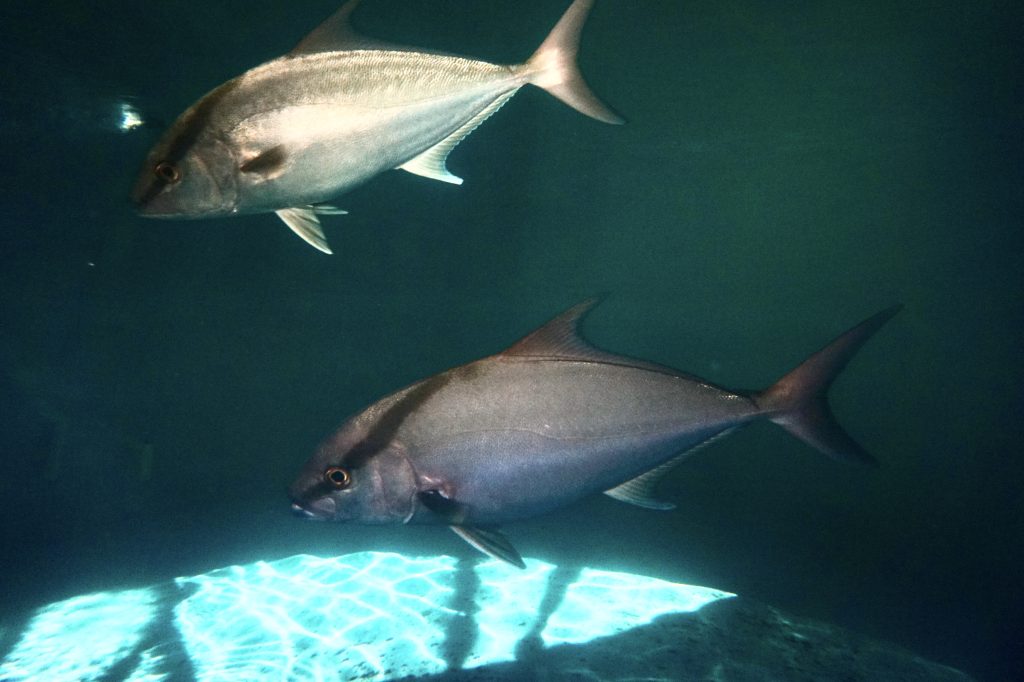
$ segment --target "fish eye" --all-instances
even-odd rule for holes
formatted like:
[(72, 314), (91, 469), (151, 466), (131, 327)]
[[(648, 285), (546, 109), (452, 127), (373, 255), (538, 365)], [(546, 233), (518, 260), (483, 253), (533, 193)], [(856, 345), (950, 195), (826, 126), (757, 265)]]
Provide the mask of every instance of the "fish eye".
[(154, 169), (155, 174), (161, 179), (168, 183), (173, 184), (181, 180), (181, 172), (177, 166), (169, 162), (165, 161), (157, 164)]
[(327, 483), (336, 489), (340, 490), (349, 486), (351, 482), (351, 475), (347, 469), (340, 467), (329, 467), (324, 473), (324, 478)]

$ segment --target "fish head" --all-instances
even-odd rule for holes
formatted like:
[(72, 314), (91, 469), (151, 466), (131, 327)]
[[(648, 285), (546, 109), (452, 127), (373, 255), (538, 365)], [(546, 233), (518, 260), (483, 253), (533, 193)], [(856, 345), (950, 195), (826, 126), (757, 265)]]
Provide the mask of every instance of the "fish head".
[(202, 218), (235, 213), (238, 202), (238, 167), (235, 154), (214, 130), (204, 125), (204, 111), (201, 103), (185, 112), (149, 152), (132, 191), (131, 200), (140, 214), (149, 217), (184, 218)]
[(359, 437), (359, 428), (344, 428), (321, 445), (289, 489), (293, 511), (304, 517), (317, 520), (350, 521), (367, 524), (406, 522), (412, 517), (417, 484), (415, 473), (403, 446), (397, 440), (380, 445)]

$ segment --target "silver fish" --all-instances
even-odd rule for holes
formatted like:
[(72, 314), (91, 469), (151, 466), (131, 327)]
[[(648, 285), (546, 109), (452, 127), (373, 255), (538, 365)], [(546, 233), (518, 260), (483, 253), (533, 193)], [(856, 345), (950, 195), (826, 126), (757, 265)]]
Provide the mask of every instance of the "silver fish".
[(307, 518), (372, 523), (445, 523), (480, 551), (521, 567), (520, 555), (494, 525), (550, 512), (596, 492), (646, 508), (664, 510), (675, 507), (652, 496), (656, 482), (696, 448), (738, 427), (762, 419), (772, 421), (821, 452), (841, 460), (873, 464), (875, 460), (845, 432), (831, 414), (826, 395), (829, 385), (861, 346), (902, 307), (888, 308), (847, 331), (765, 390), (736, 392), (663, 366), (608, 353), (592, 347), (577, 334), (578, 322), (594, 303), (590, 301), (569, 310), (503, 352), (438, 374), (386, 397), (351, 418), (319, 447), (290, 488), (293, 510)]
[(623, 122), (590, 91), (575, 64), (581, 30), (595, 0), (575, 0), (533, 56), (521, 65), (501, 65), (381, 43), (355, 34), (348, 21), (359, 0), (351, 0), (285, 56), (263, 64), (215, 88), (182, 114), (148, 155), (131, 198), (142, 215), (154, 217), (201, 218), (273, 211), (297, 234), (320, 251), (331, 253), (317, 215), (345, 212), (323, 203), (384, 171), (395, 168), (458, 185), (463, 181), (448, 171), (445, 160), (452, 149), (526, 84), (537, 85), (582, 113), (609, 124)]

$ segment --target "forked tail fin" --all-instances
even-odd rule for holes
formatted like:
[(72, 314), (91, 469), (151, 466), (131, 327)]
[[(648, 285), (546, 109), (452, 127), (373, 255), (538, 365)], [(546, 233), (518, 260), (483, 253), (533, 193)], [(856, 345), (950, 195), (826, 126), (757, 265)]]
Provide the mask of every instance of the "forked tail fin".
[(836, 459), (876, 465), (877, 461), (844, 431), (832, 414), (827, 399), (827, 391), (834, 380), (864, 343), (901, 309), (903, 305), (897, 305), (880, 312), (847, 331), (810, 357), (767, 389), (753, 396), (756, 403), (772, 421), (816, 449)]
[(582, 28), (595, 0), (575, 0), (527, 63), (531, 83), (545, 90), (578, 111), (597, 120), (612, 124), (622, 124), (624, 120), (597, 98), (583, 79), (576, 62)]

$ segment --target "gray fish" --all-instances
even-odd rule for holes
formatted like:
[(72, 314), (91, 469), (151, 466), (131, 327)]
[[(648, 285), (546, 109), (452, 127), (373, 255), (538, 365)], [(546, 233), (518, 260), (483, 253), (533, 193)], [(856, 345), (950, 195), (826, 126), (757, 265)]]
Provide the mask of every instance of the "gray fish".
[(837, 459), (870, 464), (876, 461), (841, 428), (830, 412), (826, 394), (829, 386), (859, 348), (902, 307), (888, 308), (847, 331), (762, 392), (729, 390), (670, 368), (601, 351), (587, 344), (577, 333), (578, 322), (594, 303), (590, 300), (571, 309), (501, 353), (444, 372), (389, 395), (348, 420), (318, 448), (290, 489), (293, 510), (306, 518), (371, 523), (445, 523), (480, 551), (521, 567), (523, 559), (494, 525), (543, 514), (598, 492), (648, 509), (667, 510), (675, 506), (652, 496), (656, 482), (697, 447), (740, 426), (763, 419), (774, 422), (818, 450)]
[(576, 65), (580, 34), (594, 0), (575, 0), (533, 56), (521, 65), (502, 65), (386, 44), (354, 34), (348, 21), (359, 0), (351, 0), (285, 56), (263, 64), (215, 88), (183, 113), (149, 154), (131, 196), (141, 215), (170, 218), (202, 218), (273, 211), (297, 234), (320, 251), (331, 253), (317, 216), (326, 213), (345, 213), (324, 203), (384, 171), (395, 168), (458, 185), (463, 181), (448, 171), (445, 160), (453, 148), (526, 84), (538, 86), (582, 113), (606, 123), (622, 123), (587, 87)]

